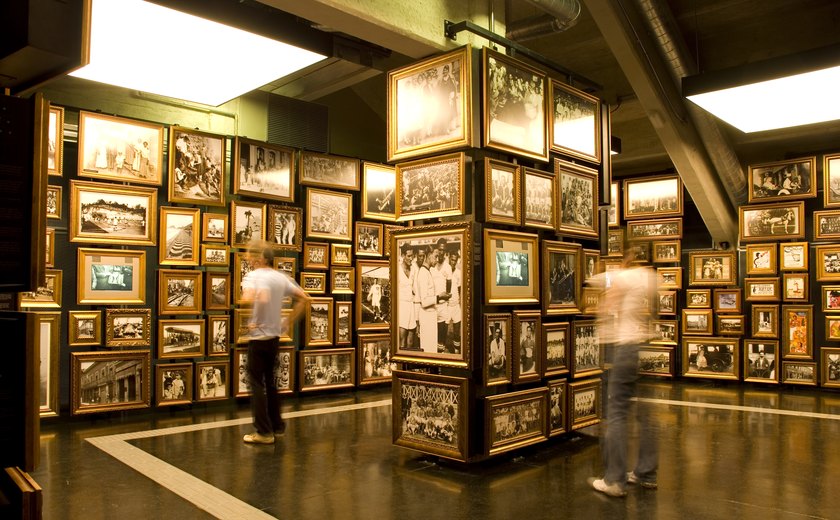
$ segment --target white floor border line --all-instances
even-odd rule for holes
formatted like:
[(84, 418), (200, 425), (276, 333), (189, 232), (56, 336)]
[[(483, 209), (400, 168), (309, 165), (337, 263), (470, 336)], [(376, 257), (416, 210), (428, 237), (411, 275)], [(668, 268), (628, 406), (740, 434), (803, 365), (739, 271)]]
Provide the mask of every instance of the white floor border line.
[(781, 415), (812, 418), (830, 420), (840, 420), (840, 415), (811, 412), (804, 412), (791, 410), (734, 405), (728, 405), (711, 403), (670, 400), (647, 398), (634, 398), (635, 401), (657, 404), (699, 408), (727, 410), (757, 413)]

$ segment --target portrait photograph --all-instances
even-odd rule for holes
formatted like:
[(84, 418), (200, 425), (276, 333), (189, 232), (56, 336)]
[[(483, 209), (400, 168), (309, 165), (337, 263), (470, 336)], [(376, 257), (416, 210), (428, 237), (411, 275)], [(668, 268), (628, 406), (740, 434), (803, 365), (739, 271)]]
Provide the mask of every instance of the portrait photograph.
[(213, 242), (228, 243), (228, 238), (229, 218), (227, 214), (209, 213), (206, 212), (202, 214), (202, 242)]
[(689, 259), (690, 266), (689, 275), (689, 285), (693, 286), (700, 285), (733, 285), (737, 283), (738, 276), (736, 255), (734, 251), (710, 251), (708, 252), (689, 252)]
[(788, 242), (779, 244), (779, 252), (780, 270), (785, 271), (808, 271), (808, 242)]
[[(510, 313), (485, 313), (484, 318), (484, 333), (485, 353), (484, 357), (485, 375), (485, 385), (492, 386), (511, 382), (511, 347), (512, 322)], [(530, 339), (533, 343), (533, 330)]]
[(743, 349), (744, 361), (744, 381), (751, 382), (768, 383), (777, 384), (779, 380), (778, 377), (778, 341), (767, 340), (748, 339), (744, 341)]
[(591, 282), (597, 274), (603, 273), (603, 268), (600, 259), (600, 251), (591, 249), (583, 249), (583, 282), (586, 283)]
[(782, 357), (786, 359), (813, 359), (813, 305), (782, 305), (781, 314)]
[(568, 397), (567, 406), (569, 417), (569, 430), (576, 430), (599, 423), (601, 419), (602, 383), (600, 378), (592, 378), (578, 381), (573, 381), (568, 384)]
[(49, 175), (61, 176), (63, 171), (63, 142), (64, 120), (64, 108), (59, 106), (50, 105), (49, 111), (48, 132), (48, 138), (47, 143), (48, 147), (47, 160), (47, 171)]
[(71, 242), (78, 242), (152, 246), (156, 245), (157, 199), (157, 189), (136, 187), (71, 180), (71, 207), (70, 238)]
[(145, 304), (146, 252), (142, 250), (126, 250), (79, 248), (77, 252), (77, 303), (81, 305), (92, 304)]
[(220, 135), (172, 126), (169, 135), (169, 174), (168, 189), (169, 201), (204, 205), (225, 206), (225, 182), (226, 138)]
[(840, 387), (840, 348), (832, 347), (822, 347), (820, 350), (821, 366), (821, 376), (820, 380), (821, 386), (830, 388), (833, 387)]
[(307, 222), (306, 232), (308, 237), (352, 241), (352, 194), (333, 192), (312, 188), (307, 188), (307, 202), (305, 211)]
[(162, 170), (164, 127), (161, 125), (80, 110), (78, 130), (79, 151), (78, 156), (78, 172), (80, 176), (93, 177), (121, 182), (128, 182), (160, 186), (162, 182)]
[(517, 225), (521, 224), (521, 198), (520, 175), (519, 167), (515, 164), (489, 158), (484, 158), (485, 196), (485, 218), (487, 222)]
[[(538, 235), (532, 234), (497, 230), (484, 228), (485, 295), (485, 304), (512, 303), (535, 303), (539, 301), (539, 280)], [(574, 267), (577, 273), (579, 259), (576, 259)], [(577, 277), (575, 281), (579, 284)]]
[(546, 229), (555, 229), (555, 211), (556, 177), (546, 172), (529, 168), (521, 167), (522, 176), (524, 205), (523, 220), (523, 225)]
[(233, 193), (242, 195), (287, 202), (294, 202), (295, 157), (295, 149), (253, 140), (242, 137), (236, 137), (233, 168)]
[(670, 378), (674, 376), (674, 349), (670, 347), (658, 346), (642, 346), (639, 350), (639, 366), (638, 371), (640, 375)]
[(739, 380), (739, 339), (709, 338), (682, 338), (682, 375), (686, 377), (695, 377)]
[(548, 393), (546, 388), (537, 388), (485, 397), (485, 416), (487, 420), (486, 454), (493, 455), (541, 442), (547, 439), (547, 401)]
[(62, 187), (58, 186), (48, 185), (46, 192), (46, 217), (50, 219), (62, 219)]
[(381, 257), (383, 252), (383, 228), (382, 224), (363, 222), (356, 222), (355, 227), (355, 242), (356, 256)]
[(396, 164), (397, 198), (397, 221), (403, 221), (459, 215), (464, 214), (465, 204), (464, 184), (465, 180), (465, 156), (463, 151), (440, 156), (400, 163)]
[(823, 162), (824, 196), (824, 207), (835, 207), (840, 206), (840, 154), (824, 155)]
[[(357, 307), (356, 326), (358, 330), (386, 330), (390, 328), (391, 318), (391, 308), (393, 289), (390, 283), (390, 262), (383, 260), (358, 260), (356, 264), (357, 284), (356, 292), (360, 297), (357, 301)], [(453, 282), (450, 277), (449, 291), (451, 294)], [(456, 316), (453, 323), (461, 321), (460, 317)], [(456, 305), (452, 305), (453, 310)]]
[(335, 313), (335, 345), (340, 345), (351, 344), (353, 326), (352, 311), (353, 302), (347, 301), (337, 301), (335, 304), (334, 315)]
[(582, 283), (580, 267), (582, 247), (576, 243), (544, 240), (542, 244), (542, 292), (543, 312), (550, 315), (555, 314), (576, 314), (580, 312)]
[(38, 378), (38, 389), (39, 417), (50, 417), (59, 415), (59, 395), (60, 373), (59, 353), (60, 349), (60, 328), (61, 312), (40, 312), (35, 315), (35, 333), (38, 352), (37, 360), (39, 373)]
[[(513, 329), (511, 359), (512, 383), (521, 383), (538, 380), (543, 373), (544, 349), (540, 312), (536, 311), (514, 311), (513, 318)], [(555, 363), (560, 364), (560, 360), (554, 359)], [(559, 368), (555, 364), (555, 369)]]
[(105, 336), (105, 347), (138, 347), (151, 345), (151, 309), (110, 309), (106, 309), (105, 324), (106, 338)]
[(206, 401), (226, 399), (230, 396), (228, 390), (230, 374), (230, 361), (205, 361), (195, 363), (196, 393), (195, 391), (196, 401)]
[(551, 151), (569, 155), (573, 157), (600, 164), (601, 160), (601, 103), (597, 98), (571, 86), (553, 79), (550, 82), (551, 94), (549, 98), (553, 108), (549, 125)]
[(199, 242), (200, 208), (167, 207), (160, 207), (160, 237), (159, 260), (160, 265), (199, 266)]
[(333, 342), (333, 319), (334, 305), (333, 298), (329, 297), (311, 297), (306, 308), (306, 319), (305, 326), (306, 336), (305, 347), (326, 346), (330, 346)]
[(202, 271), (158, 269), (159, 280), (158, 309), (160, 314), (200, 314), (202, 309)]
[(231, 275), (227, 272), (222, 273), (210, 271), (206, 271), (206, 287), (205, 304), (206, 310), (228, 310), (230, 305), (230, 295)]
[(227, 356), (229, 353), (230, 337), (230, 317), (226, 315), (212, 315), (207, 317), (207, 331), (208, 335), (207, 342), (207, 356)]
[(193, 367), (192, 363), (173, 363), (169, 364), (159, 364), (155, 366), (155, 373), (156, 397), (155, 402), (156, 406), (165, 406), (191, 403), (193, 398)]
[(205, 319), (159, 319), (157, 323), (158, 335), (158, 358), (183, 358), (204, 356), (205, 332)]
[(35, 291), (29, 291), (18, 293), (18, 303), (20, 308), (60, 308), (62, 305), (62, 295), (63, 271), (54, 269), (46, 269), (45, 272), (44, 284), (37, 287)]
[(68, 311), (68, 346), (97, 346), (102, 344), (102, 311)]
[(117, 411), (149, 407), (151, 400), (150, 352), (146, 350), (139, 351), (125, 350), (102, 352), (71, 352), (70, 380), (71, 390), (71, 411), (72, 415), (109, 411)]
[(647, 240), (653, 241), (660, 240), (673, 240), (682, 238), (682, 218), (672, 218), (670, 219), (640, 220), (627, 222), (627, 238), (630, 241)]
[(374, 333), (372, 334), (360, 334), (358, 340), (360, 349), (358, 370), (359, 378), (359, 385), (365, 386), (373, 384), (386, 383), (390, 384), (393, 371), (396, 369), (396, 364), (391, 361), (391, 333)]
[(558, 230), (561, 234), (593, 238), (598, 236), (598, 216), (597, 212), (598, 200), (598, 175), (598, 171), (555, 158), (554, 163), (555, 173), (558, 180), (560, 196), (558, 215)]
[(266, 232), (266, 240), (279, 250), (301, 251), (302, 247), (302, 210), (299, 208), (288, 206), (269, 205)]
[(624, 185), (623, 193), (624, 197), (624, 218), (628, 220), (643, 218), (662, 217), (674, 217), (683, 215), (683, 186), (679, 175), (659, 175), (661, 176), (627, 179), (623, 181)]
[(772, 338), (774, 339), (779, 337), (779, 304), (752, 304), (751, 311), (752, 336), (758, 338)]
[(784, 161), (750, 165), (748, 175), (749, 203), (759, 202), (809, 198), (816, 196), (817, 189), (816, 180), (816, 157), (812, 156)]
[(299, 351), (299, 371), (300, 391), (303, 392), (329, 388), (353, 388), (356, 383), (356, 348), (341, 348), (339, 349), (331, 349), (304, 351)]
[(566, 397), (567, 389), (567, 384), (565, 380), (551, 380), (547, 382), (549, 397), (549, 418), (549, 437), (560, 435), (566, 432), (567, 424), (567, 401)]
[(300, 184), (304, 185), (343, 189), (356, 191), (360, 190), (360, 163), (358, 159), (354, 158), (307, 151), (302, 151), (300, 157)]
[(752, 241), (760, 241), (768, 239), (778, 240), (787, 239), (804, 239), (805, 226), (804, 221), (804, 201), (782, 203), (744, 206), (739, 206), (739, 238), (741, 242)]
[(248, 243), (254, 240), (263, 240), (266, 221), (266, 204), (234, 200), (230, 202), (231, 242), (231, 247), (247, 247)]
[(376, 220), (380, 220), (392, 222), (396, 221), (396, 194), (397, 188), (395, 167), (371, 162), (362, 162), (362, 171), (363, 186), (362, 191), (362, 218)]

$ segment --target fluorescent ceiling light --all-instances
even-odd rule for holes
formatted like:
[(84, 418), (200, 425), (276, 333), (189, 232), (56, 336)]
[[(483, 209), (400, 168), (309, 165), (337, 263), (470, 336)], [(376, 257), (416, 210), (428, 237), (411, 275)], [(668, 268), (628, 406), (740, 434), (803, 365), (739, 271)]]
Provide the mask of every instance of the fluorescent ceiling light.
[(90, 62), (70, 75), (90, 80), (185, 100), (216, 106), (321, 60), (325, 56), (235, 28), (140, 0), (92, 0)]

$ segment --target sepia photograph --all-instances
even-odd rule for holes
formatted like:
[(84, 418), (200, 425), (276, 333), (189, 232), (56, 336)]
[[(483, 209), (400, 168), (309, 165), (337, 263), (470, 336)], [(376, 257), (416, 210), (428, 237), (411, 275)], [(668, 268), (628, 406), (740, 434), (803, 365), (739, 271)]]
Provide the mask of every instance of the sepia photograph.
[(160, 364), (156, 365), (155, 370), (156, 397), (155, 402), (156, 406), (165, 406), (191, 403), (193, 399), (193, 367), (192, 363), (174, 363), (170, 364)]
[(485, 415), (487, 423), (486, 452), (490, 456), (544, 441), (547, 437), (547, 401), (548, 393), (546, 387), (490, 396), (485, 399)]
[[(380, 261), (374, 260), (358, 260), (356, 264), (357, 282), (356, 293), (360, 296), (357, 301), (357, 307), (356, 326), (358, 330), (372, 330), (389, 329), (391, 321), (391, 309), (393, 290), (390, 283), (390, 263), (384, 260)], [(453, 282), (451, 276), (449, 282), (451, 292)], [(456, 316), (457, 321), (460, 325), (460, 317)]]
[(386, 165), (368, 162), (362, 162), (363, 185), (362, 192), (362, 218), (392, 222), (396, 221), (396, 192), (397, 188), (395, 167)]
[(739, 207), (739, 221), (740, 241), (757, 241), (769, 239), (777, 240), (788, 239), (799, 239), (804, 238), (805, 225), (804, 201), (771, 204), (744, 206)]
[(79, 151), (78, 156), (78, 171), (80, 176), (93, 177), (115, 181), (154, 185), (162, 185), (162, 169), (164, 126), (155, 124), (80, 110), (78, 130)]
[(650, 320), (650, 329), (651, 336), (650, 343), (661, 345), (677, 345), (679, 338), (679, 330), (677, 324), (677, 320), (671, 319), (669, 320)]
[(798, 199), (815, 197), (817, 192), (816, 177), (816, 158), (814, 156), (784, 161), (754, 165), (750, 165), (748, 176), (749, 195), (748, 199), (750, 203), (766, 201)]
[(108, 411), (124, 410), (149, 407), (151, 398), (150, 351), (136, 351), (128, 350), (108, 352), (71, 352), (71, 411), (72, 415)]
[(102, 310), (95, 311), (68, 311), (68, 346), (97, 346), (102, 344)]
[(225, 399), (229, 397), (228, 388), (228, 384), (230, 373), (230, 361), (205, 361), (195, 363), (196, 393), (196, 401), (205, 401)]
[(207, 271), (206, 276), (205, 310), (228, 310), (230, 305), (230, 294), (231, 276), (229, 272), (222, 273)]
[(172, 126), (169, 135), (169, 178), (168, 187), (169, 201), (195, 204), (221, 206), (225, 206), (225, 182), (226, 140), (224, 136)]
[(46, 217), (52, 219), (62, 219), (62, 194), (63, 190), (61, 186), (48, 185), (46, 191)]
[(166, 315), (171, 314), (200, 314), (202, 309), (202, 271), (158, 269), (159, 279), (158, 309), (160, 314)]
[[(484, 334), (486, 347), (485, 354), (485, 385), (490, 386), (511, 382), (511, 315), (507, 313), (484, 313), (484, 320), (485, 325)], [(533, 329), (529, 340), (533, 343)]]
[(199, 266), (199, 242), (198, 227), (200, 223), (200, 208), (169, 207), (165, 206), (160, 208), (160, 236), (159, 261), (160, 265)]
[(688, 377), (698, 377), (737, 380), (739, 375), (739, 339), (709, 338), (684, 338), (682, 344), (682, 375)]
[(330, 288), (332, 294), (355, 294), (355, 269), (352, 267), (330, 267)]
[(248, 196), (294, 203), (295, 149), (248, 139), (236, 136), (233, 168), (233, 193)]
[(524, 202), (523, 225), (528, 226), (555, 230), (555, 206), (556, 192), (555, 185), (556, 179), (554, 175), (530, 168), (522, 167), (522, 177)]
[(549, 123), (551, 150), (595, 163), (600, 165), (601, 159), (601, 103), (598, 98), (559, 81), (552, 79), (550, 83), (551, 92), (550, 99), (553, 109)]
[(814, 227), (814, 240), (835, 240), (840, 238), (840, 211), (836, 210), (826, 210), (822, 211), (813, 211)]
[(303, 251), (303, 269), (329, 269), (329, 250), (330, 244), (314, 242), (304, 242)]
[(228, 243), (228, 226), (229, 218), (227, 214), (209, 213), (205, 212), (202, 216), (202, 241)]
[(832, 347), (824, 347), (820, 349), (821, 365), (821, 377), (820, 382), (823, 387), (840, 387), (840, 348)]
[(544, 313), (549, 314), (576, 314), (580, 312), (582, 280), (580, 270), (581, 253), (582, 249), (580, 245), (574, 243), (542, 240), (542, 254), (543, 270), (541, 271), (543, 292), (542, 299)]
[(558, 212), (558, 230), (561, 234), (568, 235), (594, 238), (598, 237), (598, 171), (555, 158), (554, 167), (559, 186), (560, 198)]
[(343, 348), (341, 349), (334, 349), (299, 351), (299, 369), (300, 391), (304, 392), (329, 388), (343, 388), (355, 386), (356, 380), (355, 364), (356, 348)]
[(817, 364), (814, 362), (797, 362), (783, 361), (781, 373), (782, 383), (787, 384), (792, 384), (810, 386), (816, 386), (818, 381)]
[(751, 307), (751, 312), (752, 336), (758, 338), (779, 338), (779, 305), (775, 304), (753, 304)]
[(157, 216), (157, 189), (135, 187), (71, 180), (71, 207), (70, 240), (74, 242), (80, 242), (154, 246), (156, 242), (155, 236)]
[(543, 372), (544, 352), (541, 323), (539, 311), (514, 311), (513, 331), (511, 351), (512, 382), (519, 383), (538, 380)]
[(549, 435), (550, 437), (562, 434), (566, 432), (567, 414), (567, 400), (566, 396), (567, 390), (567, 384), (565, 380), (548, 381), (549, 400), (548, 404), (549, 408)]
[(324, 294), (326, 291), (326, 274), (324, 273), (301, 272), (300, 275), (299, 283), (303, 291), (312, 294)]
[(674, 368), (673, 364), (674, 356), (674, 349), (670, 347), (652, 346), (642, 346), (639, 350), (639, 366), (638, 371), (640, 375), (663, 377), (674, 377)]
[(229, 250), (227, 246), (202, 244), (201, 247), (201, 266), (208, 266), (225, 267), (229, 266)]
[(321, 238), (352, 241), (352, 209), (353, 205), (352, 194), (333, 192), (312, 188), (307, 188), (307, 202), (305, 212), (307, 220), (306, 234), (308, 238)]
[(567, 407), (569, 418), (569, 430), (575, 430), (599, 423), (601, 418), (602, 383), (600, 378), (592, 378), (584, 380), (569, 382), (567, 394), (568, 396)]
[(689, 285), (694, 286), (733, 285), (737, 283), (737, 258), (734, 251), (694, 251), (689, 253)]
[(333, 344), (333, 319), (334, 305), (333, 298), (329, 297), (311, 297), (307, 306), (305, 326), (306, 334), (305, 347), (324, 346), (329, 346)]
[(176, 358), (199, 357), (204, 356), (205, 330), (205, 319), (159, 319), (157, 323), (158, 335), (158, 358)]
[(672, 218), (670, 219), (640, 220), (627, 222), (627, 241), (645, 240), (650, 241), (682, 239), (682, 218)]
[(356, 222), (355, 227), (355, 242), (356, 256), (381, 257), (383, 252), (383, 228), (382, 224), (371, 223), (367, 222)]
[(300, 184), (357, 191), (360, 189), (360, 164), (359, 159), (306, 151), (302, 151), (300, 157)]
[(124, 250), (89, 248), (78, 248), (77, 253), (77, 304), (145, 304), (146, 254), (144, 250)]
[(207, 329), (208, 335), (207, 356), (222, 356), (226, 357), (229, 353), (230, 335), (230, 317), (226, 315), (212, 315), (207, 317)]
[(840, 154), (824, 155), (823, 161), (824, 197), (824, 206), (828, 208), (840, 206)]
[(485, 218), (487, 222), (518, 225), (521, 223), (521, 203), (520, 170), (516, 164), (505, 162), (485, 157), (484, 161), (485, 191)]
[(748, 339), (744, 341), (744, 381), (766, 383), (778, 383), (778, 341), (768, 340)]
[(465, 207), (465, 195), (464, 191), (465, 175), (465, 156), (463, 152), (450, 154), (396, 164), (397, 198), (397, 221), (403, 221), (457, 215), (463, 215)]
[(105, 314), (105, 347), (138, 347), (151, 345), (151, 309), (108, 309)]
[(266, 204), (233, 200), (230, 204), (231, 242), (231, 247), (245, 247), (253, 240), (262, 240), (265, 234), (266, 214)]
[(485, 288), (485, 304), (512, 303), (539, 303), (539, 267), (538, 236), (534, 234), (498, 230), (485, 228), (484, 238)]
[[(40, 312), (35, 315), (35, 334), (36, 338), (32, 343), (37, 343), (38, 355), (34, 362), (38, 364), (38, 389), (39, 417), (50, 417), (59, 415), (60, 355), (60, 330), (61, 312)], [(74, 318), (71, 310), (70, 318), (72, 327)], [(78, 321), (77, 324), (90, 318), (85, 317)], [(73, 334), (71, 329), (71, 339)]]
[(628, 179), (624, 180), (624, 202), (623, 207), (625, 219), (629, 220), (633, 219), (659, 217), (674, 217), (683, 215), (683, 185), (678, 175), (659, 175), (661, 176)]
[(351, 344), (352, 332), (353, 328), (352, 309), (353, 302), (347, 301), (336, 301), (334, 313), (336, 321), (335, 326), (335, 345), (342, 345)]
[(603, 371), (604, 364), (601, 344), (599, 339), (598, 326), (595, 320), (575, 320), (573, 324), (573, 340), (571, 344), (570, 367), (571, 377), (576, 378), (599, 374)]
[(545, 359), (544, 374), (546, 377), (564, 375), (569, 373), (570, 369), (569, 355), (571, 347), (570, 338), (570, 324), (567, 322), (555, 322), (553, 323), (542, 323), (541, 327), (543, 331), (543, 339), (545, 346)]
[(352, 266), (352, 244), (344, 244), (332, 243), (330, 246), (330, 264), (334, 266)]
[(279, 250), (301, 251), (302, 247), (302, 210), (299, 208), (288, 206), (269, 205), (268, 210), (268, 214), (266, 230), (266, 240)]
[(47, 159), (47, 171), (49, 175), (62, 176), (63, 168), (63, 143), (64, 121), (64, 108), (59, 106), (51, 105), (49, 109), (48, 134), (47, 144), (48, 148)]
[(44, 271), (45, 281), (44, 285), (37, 287), (35, 291), (29, 291), (18, 293), (18, 303), (20, 308), (60, 308), (62, 305), (62, 293), (63, 271), (54, 269), (47, 269)]

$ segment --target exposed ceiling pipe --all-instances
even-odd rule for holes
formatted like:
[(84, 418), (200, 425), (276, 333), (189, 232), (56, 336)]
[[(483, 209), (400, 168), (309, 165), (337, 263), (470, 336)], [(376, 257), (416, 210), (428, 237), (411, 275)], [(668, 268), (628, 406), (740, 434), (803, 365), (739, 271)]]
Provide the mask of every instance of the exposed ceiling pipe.
[(576, 24), (580, 16), (581, 6), (578, 0), (526, 0), (527, 2), (544, 11), (548, 15), (539, 15), (507, 24), (506, 33), (507, 38), (518, 42), (529, 40), (567, 30)]

